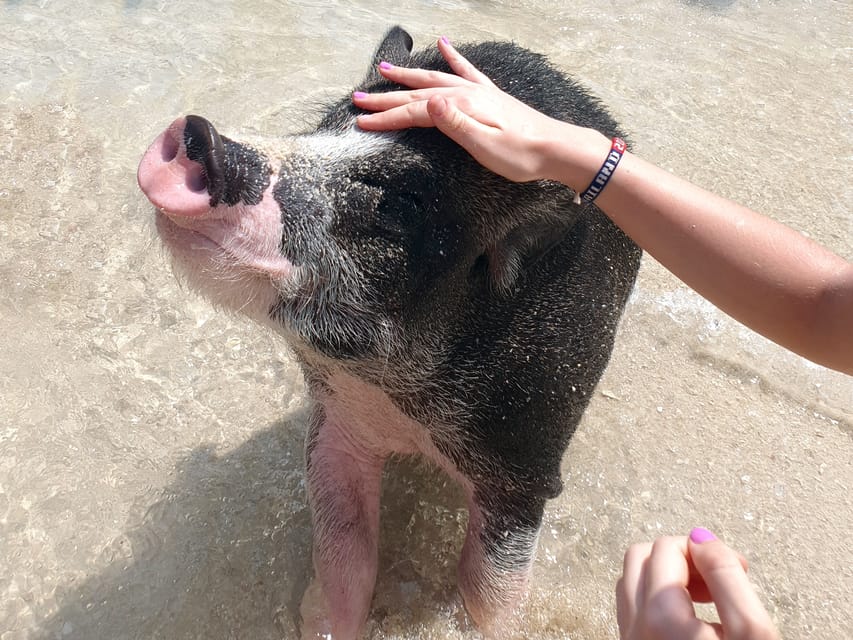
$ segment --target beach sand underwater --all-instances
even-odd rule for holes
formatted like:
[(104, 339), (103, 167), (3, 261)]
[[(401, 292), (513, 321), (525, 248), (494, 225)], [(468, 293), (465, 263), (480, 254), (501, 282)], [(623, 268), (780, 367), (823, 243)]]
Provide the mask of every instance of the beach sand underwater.
[[(362, 77), (381, 34), (396, 23), (410, 31), (420, 49), (445, 34), (454, 41), (509, 40), (543, 53), (597, 94), (631, 134), (636, 153), (688, 179), (786, 223), (852, 260), (851, 113), (853, 7), (829, 0), (764, 2), (654, 0), (650, 3), (422, 1), (147, 1), (80, 3), (43, 1), (0, 4), (0, 322), (0, 639), (297, 639), (300, 597), (310, 577), (311, 528), (305, 493), (303, 443), (309, 405), (301, 375), (283, 340), (239, 317), (223, 313), (181, 287), (153, 230), (153, 210), (135, 184), (136, 165), (148, 144), (174, 117), (202, 113), (225, 135), (278, 136), (315, 124), (323, 105), (346, 94)], [(628, 544), (705, 526), (746, 555), (756, 589), (785, 638), (836, 640), (853, 634), (853, 378), (814, 365), (764, 340), (713, 308), (646, 255), (606, 373), (563, 461), (565, 490), (547, 509), (529, 594), (513, 638), (592, 640), (618, 637), (613, 591)], [(365, 639), (478, 639), (455, 590), (456, 564), (467, 520), (461, 491), (440, 472), (404, 459), (390, 464), (384, 482), (379, 576)]]

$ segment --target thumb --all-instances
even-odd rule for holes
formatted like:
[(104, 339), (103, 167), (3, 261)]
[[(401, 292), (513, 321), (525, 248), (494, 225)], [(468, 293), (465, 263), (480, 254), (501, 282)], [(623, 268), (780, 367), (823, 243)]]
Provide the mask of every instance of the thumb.
[(693, 565), (701, 576), (717, 609), (725, 637), (738, 638), (753, 638), (776, 637), (762, 635), (761, 631), (773, 630), (772, 622), (749, 581), (740, 555), (705, 529), (694, 529), (689, 536), (688, 551)]
[(483, 125), (463, 112), (441, 95), (433, 95), (427, 103), (427, 110), (436, 127), (453, 140), (467, 149), (475, 143), (474, 138), (479, 129)]
[(506, 170), (510, 168), (503, 160), (503, 154), (500, 149), (500, 145), (495, 143), (494, 129), (462, 111), (451, 101), (440, 95), (433, 95), (427, 103), (427, 110), (434, 125), (448, 137), (468, 152), (475, 160), (488, 169), (511, 180), (518, 180)]

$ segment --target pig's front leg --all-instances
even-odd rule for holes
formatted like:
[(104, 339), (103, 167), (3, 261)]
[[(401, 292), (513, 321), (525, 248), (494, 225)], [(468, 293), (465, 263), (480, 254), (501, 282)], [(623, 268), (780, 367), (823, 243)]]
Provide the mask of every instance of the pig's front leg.
[(537, 543), (545, 501), (541, 497), (511, 494), (488, 488), (477, 488), (468, 497), (469, 522), (458, 570), (458, 586), (468, 612), (481, 631), (488, 637), (494, 637), (503, 628), (526, 595), (528, 581)]
[(378, 557), (379, 505), (381, 474), (384, 458), (374, 452), (368, 453), (360, 443), (354, 440), (347, 427), (327, 418), (319, 407), (312, 419), (306, 446), (308, 493), (312, 511), (314, 580), (306, 592), (301, 605), (303, 640), (313, 639), (355, 640), (368, 614), (376, 577)]

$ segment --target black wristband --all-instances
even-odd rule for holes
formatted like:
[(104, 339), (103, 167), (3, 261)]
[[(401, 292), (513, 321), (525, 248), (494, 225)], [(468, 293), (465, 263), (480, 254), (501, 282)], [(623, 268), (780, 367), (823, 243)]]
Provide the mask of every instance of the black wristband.
[(574, 204), (581, 204), (581, 202), (592, 203), (605, 187), (618, 165), (623, 155), (627, 148), (626, 143), (619, 137), (612, 138), (611, 150), (605, 161), (595, 177), (585, 191), (576, 195), (574, 199)]

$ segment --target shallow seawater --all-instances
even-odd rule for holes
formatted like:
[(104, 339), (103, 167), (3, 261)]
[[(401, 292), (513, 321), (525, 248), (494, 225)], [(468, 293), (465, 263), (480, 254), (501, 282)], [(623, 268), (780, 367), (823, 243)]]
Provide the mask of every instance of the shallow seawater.
[[(379, 38), (393, 24), (405, 25), (421, 48), (444, 34), (455, 40), (507, 39), (542, 52), (593, 90), (631, 133), (638, 153), (697, 183), (778, 218), (852, 260), (851, 113), (853, 10), (848, 2), (816, 1), (499, 2), (423, 0), (332, 2), (217, 1), (33, 2), (8, 0), (0, 5), (0, 428), (0, 639), (297, 638), (299, 599), (310, 577), (310, 521), (305, 499), (302, 444), (307, 412), (304, 383), (285, 345), (270, 332), (218, 311), (179, 287), (153, 231), (152, 213), (135, 184), (136, 163), (151, 140), (179, 114), (203, 113), (226, 135), (279, 135), (309, 128), (326, 102), (347, 93), (363, 76)], [(853, 379), (811, 365), (756, 336), (693, 294), (647, 257), (609, 368), (565, 458), (565, 492), (548, 507), (529, 597), (522, 606), (512, 638), (596, 639), (617, 637), (613, 593), (627, 544), (704, 525), (739, 548), (749, 559), (756, 588), (786, 637), (832, 639), (853, 636), (853, 564)], [(458, 489), (437, 471), (404, 460), (390, 465), (384, 487), (380, 568), (367, 639), (478, 639), (455, 592), (455, 567), (466, 519)]]

